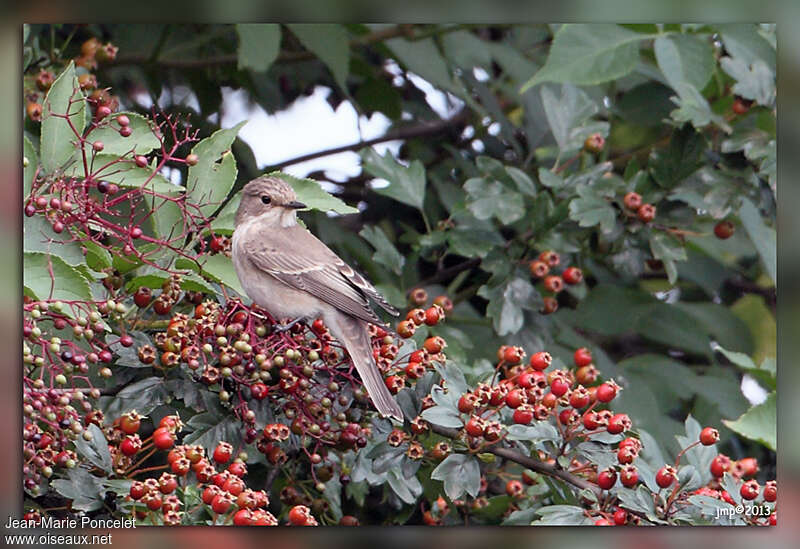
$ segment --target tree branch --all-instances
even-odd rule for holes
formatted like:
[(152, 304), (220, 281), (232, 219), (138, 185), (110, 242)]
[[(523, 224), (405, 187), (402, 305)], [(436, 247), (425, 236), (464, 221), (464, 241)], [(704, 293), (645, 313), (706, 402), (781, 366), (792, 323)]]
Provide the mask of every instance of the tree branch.
[[(522, 454), (510, 448), (499, 446), (492, 446), (485, 450), (499, 457), (507, 459), (541, 474), (556, 478), (568, 483), (582, 490), (584, 489), (589, 490), (598, 496), (602, 496), (602, 491), (597, 485), (593, 484), (587, 480), (572, 474), (564, 470)], [(430, 423), (430, 427), (432, 431), (440, 435), (453, 439), (459, 439), (461, 435), (461, 431), (456, 429), (443, 427)]]

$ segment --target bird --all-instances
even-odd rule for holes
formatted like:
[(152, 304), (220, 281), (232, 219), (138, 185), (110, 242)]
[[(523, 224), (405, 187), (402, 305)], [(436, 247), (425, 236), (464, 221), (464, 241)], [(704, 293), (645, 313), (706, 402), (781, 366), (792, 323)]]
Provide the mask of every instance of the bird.
[(400, 313), (365, 279), (297, 220), (297, 211), (306, 207), (298, 198), (293, 188), (281, 178), (274, 176), (261, 176), (246, 184), (241, 192), (241, 199), (235, 217), (231, 246), (233, 264), (242, 287), (252, 301), (278, 319), (294, 319), (298, 321), (312, 321), (320, 317), (336, 339), (344, 345), (374, 406), (382, 416), (402, 421), (402, 410), (387, 387), (374, 358), (368, 328), (369, 324), (384, 325), (370, 305), (370, 300), (395, 317)]

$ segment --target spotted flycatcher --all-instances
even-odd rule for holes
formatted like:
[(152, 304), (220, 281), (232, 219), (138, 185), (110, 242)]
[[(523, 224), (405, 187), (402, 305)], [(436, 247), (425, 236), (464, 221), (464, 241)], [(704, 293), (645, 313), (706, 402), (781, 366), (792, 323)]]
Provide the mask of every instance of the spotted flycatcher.
[(235, 217), (235, 230), (232, 240), (232, 256), (236, 272), (242, 286), (254, 303), (279, 319), (294, 319), (313, 320), (320, 317), (331, 332), (346, 348), (374, 405), (383, 416), (391, 416), (402, 421), (403, 414), (387, 387), (373, 357), (368, 324), (383, 324), (369, 305), (370, 299), (393, 315), (399, 314), (375, 288), (297, 221), (296, 211), (306, 206), (298, 201), (296, 194), (289, 184), (276, 177), (262, 176), (248, 183), (243, 189), (241, 201)]

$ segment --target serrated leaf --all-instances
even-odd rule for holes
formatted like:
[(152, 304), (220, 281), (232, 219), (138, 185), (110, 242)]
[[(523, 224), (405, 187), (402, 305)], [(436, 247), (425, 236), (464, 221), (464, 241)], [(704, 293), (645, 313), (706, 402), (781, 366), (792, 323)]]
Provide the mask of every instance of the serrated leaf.
[(776, 233), (775, 229), (766, 225), (763, 218), (758, 210), (752, 202), (748, 198), (743, 198), (741, 207), (739, 211), (739, 217), (747, 233), (754, 245), (761, 259), (767, 275), (772, 279), (773, 283), (777, 283), (777, 246)]
[(57, 255), (38, 252), (25, 252), (23, 258), (23, 283), (27, 293), (38, 300), (87, 301), (93, 300), (88, 282), (77, 269), (69, 265)]
[(566, 155), (582, 148), (586, 137), (592, 133), (600, 133), (606, 137), (608, 133), (609, 125), (605, 122), (590, 122), (590, 118), (599, 111), (598, 105), (582, 90), (571, 84), (565, 84), (559, 87), (550, 85), (542, 87), (540, 94), (543, 107), (547, 120), (560, 151), (561, 155)]
[(375, 248), (375, 252), (372, 257), (374, 261), (387, 267), (397, 275), (401, 274), (405, 261), (405, 257), (399, 252), (380, 227), (367, 225), (358, 234)]
[(736, 80), (732, 90), (736, 95), (753, 100), (757, 103), (769, 107), (774, 103), (776, 95), (776, 87), (775, 76), (764, 61), (758, 60), (749, 65), (743, 58), (733, 58), (725, 56), (720, 61), (720, 65), (724, 71)]
[(93, 476), (84, 468), (77, 467), (67, 471), (67, 479), (57, 479), (52, 482), (53, 488), (61, 495), (70, 500), (70, 504), (73, 509), (88, 512), (103, 508), (104, 491), (101, 486), (101, 480)]
[(726, 426), (737, 433), (749, 439), (754, 440), (763, 444), (775, 452), (777, 445), (777, 434), (776, 430), (777, 420), (776, 394), (773, 390), (764, 402), (752, 407), (735, 421), (722, 419)]
[(78, 243), (69, 241), (70, 237), (55, 233), (52, 229), (52, 224), (43, 216), (37, 215), (30, 218), (25, 218), (23, 225), (23, 252), (41, 252), (47, 254), (55, 254), (66, 263), (71, 266), (75, 266), (83, 264), (85, 260), (84, 256)]
[(541, 82), (568, 82), (578, 85), (594, 85), (620, 78), (633, 71), (639, 61), (639, 42), (653, 36), (635, 32), (615, 24), (564, 24), (555, 34), (550, 52), (544, 66), (522, 86), (520, 93)]
[(345, 214), (358, 213), (358, 209), (348, 205), (337, 197), (332, 195), (323, 189), (319, 182), (308, 178), (300, 178), (281, 172), (273, 172), (267, 175), (278, 177), (290, 184), (295, 192), (299, 201), (305, 204), (310, 209), (317, 210), (323, 212), (335, 212), (341, 214)]
[(279, 52), (281, 37), (281, 30), (279, 24), (236, 24), (236, 30), (239, 37), (238, 51), (238, 69), (249, 69), (255, 72), (265, 72), (272, 64), (277, 57)]
[(495, 331), (501, 336), (516, 333), (521, 329), (524, 323), (524, 317), (523, 308), (532, 309), (539, 309), (542, 304), (541, 296), (528, 280), (520, 277), (514, 277), (504, 284), (491, 288), (485, 285), (479, 289), (478, 295), (490, 301), (487, 310), (487, 314), (492, 320)]
[(40, 153), (42, 167), (45, 173), (52, 173), (63, 166), (73, 155), (77, 148), (76, 143), (78, 139), (66, 119), (55, 115), (68, 116), (72, 125), (78, 133), (82, 132), (86, 124), (86, 102), (78, 84), (74, 65), (72, 60), (53, 83), (45, 98), (42, 108), (41, 136)]
[(616, 213), (614, 209), (608, 201), (595, 193), (589, 186), (580, 186), (578, 189), (578, 196), (569, 202), (569, 218), (578, 223), (580, 227), (591, 227), (599, 225), (602, 231), (606, 232), (610, 232), (613, 228), (616, 222)]
[(654, 52), (660, 69), (672, 87), (677, 90), (680, 84), (685, 82), (700, 90), (704, 88), (711, 76), (715, 65), (712, 48), (708, 41), (703, 41), (698, 36), (683, 34), (675, 34), (667, 36), (659, 36), (654, 43)]
[(238, 132), (247, 121), (244, 121), (229, 129), (222, 129), (215, 132), (195, 145), (191, 153), (198, 155), (198, 163), (189, 168), (186, 187), (187, 191), (187, 199), (196, 204), (200, 205), (198, 209), (203, 215), (210, 216), (218, 209), (223, 199), (227, 197), (235, 181), (237, 173), (236, 161), (230, 149)]
[(212, 454), (219, 441), (227, 441), (237, 447), (242, 437), (240, 424), (233, 415), (220, 417), (215, 414), (206, 412), (192, 417), (186, 424), (195, 430), (185, 436), (183, 440), (184, 444), (198, 444), (203, 446), (206, 450), (209, 456)]
[(676, 186), (702, 166), (701, 157), (706, 146), (703, 137), (690, 126), (685, 126), (674, 131), (670, 139), (669, 145), (666, 149), (655, 151), (651, 154), (649, 161), (649, 170), (657, 184), (663, 188), (670, 189)]
[(316, 55), (331, 71), (337, 83), (343, 91), (347, 92), (347, 86), (346, 81), (348, 76), (350, 56), (349, 36), (344, 26), (337, 24), (287, 24), (288, 28), (297, 36), (304, 47)]
[(112, 473), (112, 461), (108, 446), (108, 443), (101, 429), (93, 423), (90, 423), (86, 430), (93, 437), (88, 441), (81, 436), (75, 438), (75, 444), (78, 454), (97, 467), (110, 474)]
[(464, 189), (468, 195), (467, 208), (480, 220), (487, 220), (494, 217), (504, 225), (510, 224), (522, 218), (525, 214), (524, 203), (520, 194), (510, 189), (498, 181), (489, 181), (483, 178), (471, 178), (465, 182)]
[(412, 161), (408, 167), (399, 164), (388, 151), (382, 156), (375, 152), (371, 147), (361, 153), (364, 170), (375, 177), (384, 179), (389, 182), (389, 186), (373, 189), (379, 194), (384, 195), (421, 210), (425, 196), (426, 179), (424, 166), (417, 160)]
[(448, 456), (431, 472), (431, 479), (443, 481), (446, 495), (452, 501), (466, 493), (475, 498), (480, 490), (480, 468), (477, 459), (472, 456), (456, 453)]
[(387, 480), (389, 485), (395, 494), (404, 502), (410, 505), (415, 503), (418, 497), (422, 494), (423, 490), (422, 486), (416, 476), (408, 478), (403, 477), (396, 469), (387, 471)]
[(670, 283), (674, 285), (677, 280), (677, 269), (675, 265), (675, 261), (685, 261), (687, 258), (687, 253), (682, 243), (674, 236), (665, 232), (658, 231), (651, 234), (649, 241), (650, 247), (654, 257), (662, 261)]
[(148, 377), (127, 386), (113, 397), (101, 397), (101, 405), (106, 416), (111, 417), (117, 417), (121, 414), (134, 409), (143, 415), (148, 415), (158, 406), (166, 402), (169, 396), (165, 387), (164, 378), (154, 377)]

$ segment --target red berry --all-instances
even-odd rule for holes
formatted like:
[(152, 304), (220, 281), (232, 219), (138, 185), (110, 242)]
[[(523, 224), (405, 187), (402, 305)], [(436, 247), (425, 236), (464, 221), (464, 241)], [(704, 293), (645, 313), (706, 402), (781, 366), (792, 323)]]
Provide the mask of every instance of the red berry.
[(246, 465), (243, 461), (237, 460), (228, 465), (227, 471), (236, 476), (240, 478), (247, 474), (247, 469)]
[(740, 97), (735, 97), (732, 107), (733, 112), (740, 115), (748, 112), (752, 104), (752, 100), (746, 100)]
[(550, 268), (545, 261), (538, 260), (534, 260), (529, 263), (529, 269), (532, 276), (537, 278), (541, 278), (545, 276), (549, 273)]
[(257, 400), (263, 400), (267, 396), (269, 388), (263, 383), (258, 382), (253, 384), (250, 388), (252, 397)]
[(122, 137), (129, 137), (132, 133), (132, 129), (128, 126), (124, 126), (120, 128), (119, 133)]
[(99, 141), (96, 141), (92, 143), (92, 147), (95, 152), (99, 152), (103, 150), (104, 146), (103, 142)]
[(580, 268), (574, 267), (569, 267), (563, 272), (562, 277), (564, 281), (568, 284), (572, 285), (579, 284), (582, 280), (584, 276)]
[(715, 235), (720, 239), (724, 240), (730, 238), (734, 234), (735, 230), (735, 225), (731, 221), (725, 220), (726, 221), (721, 221), (715, 225), (714, 230)]
[(579, 367), (587, 366), (592, 363), (592, 357), (591, 353), (588, 348), (583, 347), (576, 350), (573, 357), (575, 365)]
[(445, 314), (449, 314), (453, 310), (454, 306), (453, 302), (447, 295), (441, 295), (434, 298), (433, 303), (441, 307)]
[(611, 526), (614, 524), (606, 518), (597, 519), (594, 523), (595, 526)]
[(468, 393), (461, 396), (459, 400), (457, 405), (459, 412), (464, 413), (471, 413), (474, 409), (476, 401), (475, 396), (470, 393)]
[(121, 126), (124, 127), (129, 125), (130, 124), (130, 120), (128, 116), (124, 114), (120, 114), (116, 119), (117, 123)]
[(547, 315), (554, 313), (558, 310), (558, 303), (557, 299), (551, 296), (546, 296), (542, 298), (543, 306), (540, 313)]
[(776, 526), (777, 524), (777, 511), (775, 511), (770, 514), (769, 519), (769, 525), (772, 526)]
[(129, 492), (132, 499), (137, 500), (141, 499), (147, 492), (147, 489), (143, 482), (139, 481), (134, 481), (131, 485)]
[(399, 336), (405, 339), (409, 338), (413, 336), (416, 330), (416, 326), (413, 321), (405, 320), (398, 323), (396, 329)]
[(228, 462), (231, 458), (233, 450), (232, 445), (226, 442), (219, 442), (214, 451), (212, 456), (214, 461), (219, 464), (223, 464)]
[(608, 490), (612, 488), (615, 484), (617, 479), (617, 472), (610, 468), (602, 471), (598, 474), (597, 479), (597, 483), (600, 488), (604, 490)]
[(195, 166), (199, 161), (199, 156), (193, 153), (186, 156), (186, 164), (190, 166)]
[(547, 351), (541, 351), (536, 353), (531, 357), (530, 361), (530, 365), (534, 370), (541, 371), (545, 370), (552, 362), (552, 357)]
[(515, 424), (529, 425), (533, 418), (533, 410), (528, 406), (521, 406), (514, 410), (513, 415), (513, 420)]
[(590, 402), (590, 396), (588, 391), (583, 387), (579, 387), (570, 394), (569, 400), (570, 406), (576, 409), (585, 408)]
[(771, 480), (766, 483), (763, 491), (763, 495), (764, 501), (769, 502), (775, 502), (777, 498), (777, 484), (775, 480)]
[(582, 421), (585, 429), (590, 431), (597, 429), (599, 425), (597, 413), (593, 411), (587, 411), (582, 417)]
[(622, 526), (626, 524), (627, 520), (627, 512), (623, 509), (618, 509), (613, 513), (614, 524), (618, 526)]
[(485, 428), (485, 423), (481, 418), (476, 416), (472, 416), (467, 423), (465, 428), (467, 433), (471, 436), (477, 438), (482, 436), (484, 432)]
[(110, 115), (112, 111), (109, 107), (105, 105), (102, 105), (97, 108), (95, 115), (97, 120), (101, 120)]
[(386, 386), (392, 394), (396, 394), (406, 385), (402, 377), (396, 375), (392, 375), (385, 378), (385, 384)]
[(508, 496), (513, 498), (517, 498), (522, 496), (524, 492), (524, 488), (523, 484), (518, 480), (515, 479), (507, 481), (505, 489)]
[(134, 302), (139, 308), (143, 308), (148, 306), (151, 300), (152, 292), (150, 288), (143, 286), (138, 288), (134, 294)]
[(508, 346), (505, 350), (503, 354), (503, 360), (509, 364), (514, 365), (521, 363), (523, 359), (525, 354), (524, 350), (520, 347), (512, 346)]
[(523, 391), (519, 389), (513, 389), (506, 394), (505, 401), (506, 405), (513, 409), (515, 409), (522, 405), (526, 400), (525, 395)]
[(545, 262), (550, 268), (557, 266), (560, 262), (560, 258), (559, 254), (551, 250), (540, 252), (539, 259)]
[(741, 497), (745, 500), (753, 500), (757, 498), (759, 494), (760, 488), (758, 482), (753, 479), (744, 482), (740, 489), (740, 493)]
[(128, 334), (127, 334), (120, 336), (120, 344), (124, 347), (130, 347), (133, 345), (134, 341), (132, 337)]
[(642, 204), (642, 196), (635, 192), (629, 192), (624, 196), (623, 200), (625, 207), (629, 209), (629, 210), (638, 211)]
[(36, 208), (33, 204), (29, 204), (25, 206), (24, 212), (27, 217), (32, 217), (36, 212)]
[(720, 436), (718, 431), (711, 427), (705, 427), (701, 432), (699, 438), (700, 441), (703, 445), (708, 446), (712, 445), (719, 441)]
[(652, 204), (646, 203), (639, 207), (637, 214), (638, 218), (644, 223), (648, 223), (653, 220), (656, 214), (656, 208)]
[(171, 448), (175, 442), (174, 434), (164, 427), (159, 427), (153, 434), (153, 442), (155, 447), (162, 450)]
[(148, 163), (146, 157), (142, 155), (138, 155), (134, 157), (134, 161), (137, 167), (143, 168), (146, 167)]
[(424, 341), (423, 346), (428, 352), (432, 354), (436, 354), (442, 351), (446, 346), (446, 342), (442, 337), (438, 336), (434, 336), (428, 338)]
[(597, 400), (603, 403), (607, 403), (611, 401), (616, 397), (617, 391), (617, 386), (611, 383), (607, 382), (597, 387), (596, 396)]
[(310, 510), (307, 506), (297, 505), (290, 509), (288, 515), (288, 519), (291, 525), (298, 526), (305, 526), (309, 521), (310, 514)]
[(165, 299), (158, 297), (153, 303), (153, 308), (156, 313), (160, 315), (167, 315), (171, 311), (172, 307), (171, 303)]
[(134, 411), (124, 414), (120, 419), (120, 429), (125, 433), (130, 435), (137, 433), (140, 427), (141, 417)]
[(751, 457), (749, 458), (742, 458), (736, 462), (736, 468), (741, 471), (742, 476), (747, 477), (753, 476), (757, 473), (759, 469), (757, 460)]
[(211, 250), (215, 252), (219, 252), (223, 251), (225, 244), (225, 237), (217, 235), (212, 237), (209, 243)]
[(569, 389), (570, 385), (568, 381), (560, 377), (555, 377), (552, 381), (550, 385), (550, 390), (555, 396), (559, 398), (565, 394)]
[(229, 510), (233, 503), (233, 498), (229, 494), (223, 493), (218, 493), (213, 499), (211, 505), (213, 511), (218, 514), (224, 514)]
[(253, 525), (254, 520), (252, 510), (244, 508), (237, 511), (234, 515), (233, 520), (233, 524), (239, 526), (248, 526)]
[(627, 465), (621, 468), (620, 475), (620, 481), (623, 486), (627, 488), (631, 488), (638, 483), (638, 473), (637, 468), (631, 465)]
[(425, 311), (425, 324), (429, 326), (433, 326), (439, 323), (442, 318), (441, 311), (438, 306), (432, 306)]
[(611, 434), (618, 434), (626, 431), (630, 429), (632, 424), (630, 419), (627, 414), (616, 414), (610, 418), (607, 427), (607, 432)]
[(677, 473), (673, 466), (666, 465), (658, 470), (655, 478), (657, 485), (661, 488), (666, 488), (672, 485), (677, 479)]
[(724, 476), (724, 473), (730, 470), (732, 463), (729, 457), (723, 454), (718, 454), (712, 461), (710, 467), (710, 471), (713, 476), (717, 478), (720, 478)]
[(132, 227), (130, 230), (130, 235), (132, 239), (137, 239), (141, 237), (143, 233), (142, 229), (139, 227)]
[(545, 278), (543, 283), (545, 288), (549, 291), (555, 293), (560, 293), (563, 289), (563, 280), (560, 276), (556, 275), (550, 275)]
[(137, 435), (131, 435), (123, 439), (119, 447), (120, 451), (126, 456), (133, 456), (140, 450), (141, 446), (141, 441)]

